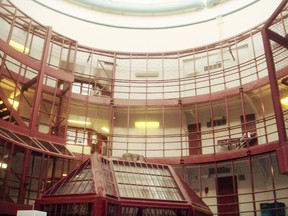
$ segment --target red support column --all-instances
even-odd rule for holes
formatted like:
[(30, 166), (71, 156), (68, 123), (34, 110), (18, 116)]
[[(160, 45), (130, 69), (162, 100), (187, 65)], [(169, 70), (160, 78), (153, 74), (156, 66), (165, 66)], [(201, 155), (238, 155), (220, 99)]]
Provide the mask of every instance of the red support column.
[(26, 190), (27, 182), (27, 177), (29, 173), (30, 167), (31, 150), (30, 149), (26, 149), (25, 154), (23, 160), (22, 172), (20, 186), (19, 190), (18, 203), (22, 204), (26, 204), (24, 203), (25, 201)]
[(39, 173), (38, 183), (37, 192), (37, 198), (39, 197), (44, 186), (44, 182), (42, 181), (43, 177), (44, 162), (45, 158), (45, 154), (42, 154), (41, 159), (41, 161)]
[(106, 216), (107, 208), (107, 202), (104, 198), (104, 197), (100, 195), (99, 197), (97, 194), (96, 199), (94, 203), (93, 210), (93, 215), (96, 216)]
[(277, 151), (277, 155), (279, 170), (280, 173), (284, 174), (288, 174), (288, 146), (287, 137), (282, 107), (280, 101), (280, 96), (277, 79), (276, 75), (275, 64), (273, 60), (273, 54), (271, 48), (270, 40), (273, 40), (283, 46), (282, 39), (279, 39), (279, 37), (276, 33), (272, 32), (269, 28), (273, 25), (273, 23), (277, 17), (285, 7), (287, 4), (287, 0), (284, 0), (279, 6), (269, 19), (265, 24), (263, 28), (262, 33), (264, 47), (266, 60), (267, 64), (268, 74), (270, 82), (272, 99), (274, 108), (277, 128), (278, 132), (279, 140), (279, 144), (280, 148)]
[(283, 115), (282, 107), (280, 101), (280, 95), (278, 85), (273, 57), (272, 52), (270, 45), (270, 41), (266, 32), (267, 31), (262, 31), (262, 34), (264, 45), (266, 59), (268, 74), (270, 82), (272, 99), (273, 103), (276, 121), (277, 128), (278, 132), (280, 146), (282, 146), (287, 145), (286, 140), (287, 142), (286, 132)]
[(43, 81), (45, 73), (45, 69), (48, 56), (50, 42), (51, 40), (52, 31), (52, 27), (48, 27), (47, 29), (47, 33), (45, 39), (43, 50), (42, 52), (41, 65), (40, 71), (39, 71), (37, 80), (35, 88), (36, 89), (34, 97), (34, 103), (32, 109), (32, 114), (29, 125), (30, 129), (30, 135), (34, 135), (37, 130), (37, 126), (39, 123), (39, 118), (38, 120), (42, 93), (43, 83)]

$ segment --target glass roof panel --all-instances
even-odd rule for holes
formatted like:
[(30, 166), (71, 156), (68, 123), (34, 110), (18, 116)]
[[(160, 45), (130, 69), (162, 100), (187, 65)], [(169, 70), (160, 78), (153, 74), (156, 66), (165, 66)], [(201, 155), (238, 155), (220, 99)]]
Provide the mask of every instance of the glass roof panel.
[(38, 149), (45, 150), (45, 151), (48, 149), (44, 149), (35, 142), (31, 137), (24, 135), (16, 133), (13, 134), (19, 138), (20, 141), (21, 139), (21, 144), (22, 144), (28, 145), (34, 147)]
[(116, 197), (115, 184), (114, 186), (113, 176), (112, 172), (110, 168), (110, 161), (103, 158), (101, 158), (102, 164), (102, 170), (104, 181), (106, 193), (110, 195), (115, 195)]
[(6, 138), (17, 142), (22, 143), (26, 145), (26, 144), (22, 142), (24, 141), (20, 139), (20, 138), (10, 131), (0, 128), (0, 136), (6, 137)]
[(91, 193), (95, 193), (94, 187), (93, 174), (92, 175), (90, 160), (88, 160), (80, 166), (79, 169), (75, 170), (66, 177), (62, 179), (63, 180), (54, 186), (51, 190), (47, 191), (47, 194), (53, 194), (57, 195), (64, 194), (78, 194)]
[(11, 131), (1, 128), (0, 129), (0, 137), (6, 138), (7, 140), (18, 143), (18, 144), (27, 145), (28, 145), (34, 148), (48, 152), (55, 154), (64, 155), (74, 157), (74, 155), (67, 149), (65, 145), (53, 143), (35, 138), (22, 134)]
[[(33, 138), (31, 138), (36, 145), (40, 147), (42, 149), (46, 151), (52, 152), (56, 152), (55, 149), (53, 149), (49, 142), (45, 141), (43, 141)], [(58, 151), (57, 153), (59, 153)]]
[(124, 161), (119, 161), (113, 160), (113, 167), (115, 171), (116, 180), (119, 189), (120, 197), (134, 198), (151, 199), (164, 200), (183, 201), (184, 198), (170, 171), (168, 166), (164, 165), (156, 165), (143, 163), (139, 163)]
[(69, 155), (73, 156), (73, 154), (67, 149), (65, 145), (53, 143), (51, 144), (61, 153), (65, 155)]

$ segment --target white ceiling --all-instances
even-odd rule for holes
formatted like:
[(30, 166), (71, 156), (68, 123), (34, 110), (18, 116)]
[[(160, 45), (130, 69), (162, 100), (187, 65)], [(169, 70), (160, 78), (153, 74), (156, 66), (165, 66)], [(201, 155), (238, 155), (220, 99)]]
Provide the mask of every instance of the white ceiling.
[(143, 29), (157, 29), (172, 28), (191, 25), (212, 20), (220, 16), (224, 16), (240, 10), (260, 0), (152, 0), (136, 0), (122, 0), (33, 0), (33, 1), (62, 14), (87, 22), (105, 26), (122, 28)]

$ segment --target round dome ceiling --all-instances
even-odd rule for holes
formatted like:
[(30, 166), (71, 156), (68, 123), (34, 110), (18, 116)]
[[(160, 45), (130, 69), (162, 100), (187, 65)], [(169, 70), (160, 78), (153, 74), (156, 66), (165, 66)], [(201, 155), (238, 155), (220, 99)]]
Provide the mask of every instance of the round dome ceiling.
[[(130, 15), (162, 15), (172, 13), (179, 13), (179, 12), (195, 10), (203, 8), (207, 5), (207, 0), (78, 0), (77, 3), (81, 3), (86, 6), (91, 8), (108, 12), (123, 14)], [(211, 6), (221, 0), (208, 0)], [(71, 2), (75, 2), (75, 0), (68, 0)]]
[(182, 27), (212, 20), (218, 17), (233, 13), (249, 6), (260, 0), (32, 0), (35, 2), (58, 12), (80, 20), (99, 25), (121, 28), (144, 29), (158, 29)]

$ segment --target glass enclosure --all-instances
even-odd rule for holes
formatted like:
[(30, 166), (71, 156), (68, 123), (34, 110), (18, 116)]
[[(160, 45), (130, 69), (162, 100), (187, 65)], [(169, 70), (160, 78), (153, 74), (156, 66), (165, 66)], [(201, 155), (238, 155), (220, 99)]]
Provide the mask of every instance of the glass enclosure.
[[(90, 158), (77, 168), (44, 193), (42, 197), (36, 200), (36, 209), (45, 211), (50, 215), (67, 215), (69, 212), (67, 206), (75, 206), (76, 209), (81, 208), (81, 215), (109, 215), (113, 216), (122, 215), (133, 215), (137, 216), (142, 215), (169, 215), (173, 216), (204, 215), (212, 215), (212, 213), (206, 205), (189, 187), (186, 183), (174, 170), (171, 166), (144, 162), (135, 157), (131, 160), (117, 159), (109, 159), (102, 156), (95, 152)], [(73, 214), (79, 211), (75, 210)], [(69, 201), (73, 200), (73, 204)], [(92, 209), (89, 208), (91, 204)]]

